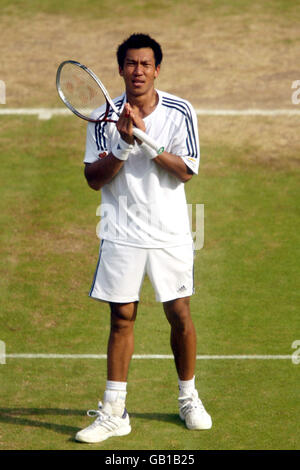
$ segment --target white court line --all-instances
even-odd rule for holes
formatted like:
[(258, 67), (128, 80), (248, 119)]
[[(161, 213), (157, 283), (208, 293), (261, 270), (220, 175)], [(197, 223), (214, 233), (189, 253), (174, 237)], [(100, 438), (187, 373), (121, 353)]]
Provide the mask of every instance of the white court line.
[(300, 116), (300, 109), (268, 109), (270, 110), (262, 109), (253, 109), (231, 110), (224, 110), (200, 109), (196, 109), (196, 114), (199, 115), (223, 116), (292, 116), (296, 115)]
[(45, 119), (45, 120), (49, 119), (53, 116), (59, 115), (66, 116), (70, 116), (74, 114), (67, 108), (5, 108), (0, 110), (0, 115), (31, 115), (38, 116), (39, 119)]
[[(197, 116), (203, 115), (210, 116), (269, 116), (273, 117), (280, 116), (300, 116), (300, 109), (243, 109), (239, 110), (229, 109), (195, 109)], [(38, 116), (39, 119), (43, 120), (47, 120), (54, 116), (70, 116), (74, 114), (67, 108), (0, 108), (0, 115), (31, 115)]]
[[(6, 354), (5, 357), (15, 359), (13, 358), (20, 359), (18, 358), (27, 359), (106, 359), (108, 355), (104, 354), (47, 354), (39, 353), (35, 354), (25, 353), (17, 353), (15, 354)], [(266, 360), (277, 360), (292, 359), (292, 355), (196, 355), (197, 360)], [(172, 355), (150, 354), (144, 354), (142, 355), (136, 354), (131, 357), (134, 359), (172, 359), (175, 357)]]

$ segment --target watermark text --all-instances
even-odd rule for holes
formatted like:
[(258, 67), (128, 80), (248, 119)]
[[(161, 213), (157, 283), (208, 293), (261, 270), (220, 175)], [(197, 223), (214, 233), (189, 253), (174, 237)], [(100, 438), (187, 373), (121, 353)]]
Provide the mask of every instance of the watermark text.
[(296, 90), (292, 93), (291, 98), (292, 104), (297, 105), (300, 103), (300, 80), (296, 80), (292, 82), (292, 84), (291, 88)]
[(6, 364), (6, 345), (4, 341), (0, 340), (0, 364)]
[(189, 227), (194, 243), (194, 249), (199, 250), (203, 248), (204, 244), (204, 204), (188, 204), (179, 208), (175, 206), (172, 211), (162, 207), (160, 203), (138, 204), (128, 204), (127, 196), (119, 196), (117, 204), (111, 204), (103, 203), (98, 206), (96, 210), (96, 216), (100, 216), (100, 220), (96, 227), (96, 233), (98, 238), (104, 238), (109, 235), (110, 239), (124, 241), (130, 239), (140, 238), (145, 242), (153, 242), (153, 240), (166, 241), (168, 242), (178, 236), (185, 236), (183, 227)]
[(0, 80), (0, 104), (6, 104), (6, 86), (4, 81), (2, 80)]
[(297, 349), (293, 352), (292, 357), (292, 363), (298, 365), (296, 364), (300, 364), (300, 340), (294, 340), (291, 346), (293, 350), (294, 349)]

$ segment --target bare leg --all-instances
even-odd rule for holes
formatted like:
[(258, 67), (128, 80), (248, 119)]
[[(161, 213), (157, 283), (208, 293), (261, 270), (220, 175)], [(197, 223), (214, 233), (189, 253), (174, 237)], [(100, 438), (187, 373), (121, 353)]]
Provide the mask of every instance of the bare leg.
[(195, 374), (196, 354), (196, 334), (195, 329), (190, 312), (190, 301), (189, 297), (185, 297), (166, 302), (163, 305), (166, 316), (171, 326), (171, 347), (174, 355), (176, 368), (180, 380), (191, 380)]
[(136, 318), (138, 302), (122, 304), (120, 303), (110, 303), (111, 315), (111, 326), (107, 352), (107, 379), (113, 381), (126, 382), (130, 363), (134, 348), (134, 323)]

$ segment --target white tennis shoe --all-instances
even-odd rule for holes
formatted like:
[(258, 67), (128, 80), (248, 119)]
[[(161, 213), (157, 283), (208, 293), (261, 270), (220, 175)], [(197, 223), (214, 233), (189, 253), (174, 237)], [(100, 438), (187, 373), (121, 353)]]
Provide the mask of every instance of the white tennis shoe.
[(188, 396), (179, 397), (179, 415), (182, 420), (185, 421), (186, 427), (191, 430), (204, 430), (212, 428), (212, 420), (210, 415), (206, 411), (201, 400), (199, 399), (197, 390), (194, 390), (192, 394)]
[(96, 443), (101, 442), (113, 436), (123, 436), (129, 434), (131, 431), (129, 416), (125, 407), (122, 417), (112, 414), (113, 410), (111, 404), (107, 401), (103, 406), (100, 401), (98, 405), (98, 410), (90, 410), (87, 412), (88, 416), (92, 417), (96, 416), (96, 420), (92, 424), (78, 432), (74, 438), (78, 441), (88, 443)]

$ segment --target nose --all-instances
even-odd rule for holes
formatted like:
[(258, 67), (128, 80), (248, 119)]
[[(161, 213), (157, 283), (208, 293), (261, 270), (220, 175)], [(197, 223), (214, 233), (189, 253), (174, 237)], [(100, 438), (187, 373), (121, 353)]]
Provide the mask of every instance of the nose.
[(135, 75), (141, 75), (143, 73), (142, 66), (141, 64), (137, 63), (134, 70)]

